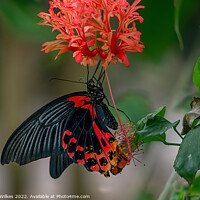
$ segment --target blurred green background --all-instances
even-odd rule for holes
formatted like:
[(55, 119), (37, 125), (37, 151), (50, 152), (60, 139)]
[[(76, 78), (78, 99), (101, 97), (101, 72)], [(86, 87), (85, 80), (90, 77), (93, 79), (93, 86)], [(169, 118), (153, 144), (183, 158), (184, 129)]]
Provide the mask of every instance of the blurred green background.
[[(190, 98), (198, 93), (192, 82), (192, 74), (195, 63), (200, 55), (200, 0), (172, 0), (168, 1), (148, 0), (143, 0), (140, 4), (146, 7), (138, 12), (145, 18), (142, 24), (137, 24), (138, 30), (142, 32), (141, 40), (145, 46), (144, 53), (127, 54), (131, 64), (128, 69), (122, 65), (111, 65), (108, 70), (109, 77), (113, 92), (118, 108), (124, 110), (130, 117), (134, 123), (149, 112), (163, 105), (167, 105), (167, 117), (171, 122), (182, 118), (185, 111), (189, 110)], [(86, 68), (77, 64), (70, 53), (61, 55), (55, 62), (54, 58), (57, 52), (46, 54), (40, 51), (42, 43), (55, 39), (55, 33), (51, 33), (51, 28), (37, 25), (40, 20), (37, 14), (42, 11), (47, 12), (49, 7), (48, 1), (42, 0), (0, 0), (0, 7), (0, 134), (0, 152), (2, 152), (3, 146), (14, 129), (32, 113), (40, 107), (51, 100), (60, 96), (71, 92), (85, 90), (85, 86), (80, 84), (61, 82), (49, 82), (50, 78), (55, 77), (73, 80), (78, 80), (86, 77)], [(167, 147), (156, 142), (144, 148), (144, 155), (137, 157), (145, 165), (138, 163), (132, 163), (124, 169), (120, 175), (105, 178), (100, 174), (87, 172), (82, 165), (71, 165), (59, 179), (53, 180), (49, 174), (49, 159), (43, 159), (21, 167), (14, 163), (6, 166), (0, 166), (0, 194), (89, 194), (92, 199), (98, 200), (105, 199), (150, 200), (157, 199), (173, 169), (173, 162), (178, 149), (174, 147)], [(179, 140), (172, 132), (169, 136), (169, 141), (178, 142)], [(176, 33), (179, 29), (184, 46), (184, 50), (180, 48), (181, 42)], [(105, 84), (105, 94), (110, 98), (106, 82)], [(124, 115), (120, 115), (124, 121)]]

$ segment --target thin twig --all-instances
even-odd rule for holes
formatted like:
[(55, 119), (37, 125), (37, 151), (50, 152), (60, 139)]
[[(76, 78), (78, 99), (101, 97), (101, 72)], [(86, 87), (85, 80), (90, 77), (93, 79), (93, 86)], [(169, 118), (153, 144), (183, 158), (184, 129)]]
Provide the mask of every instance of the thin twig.
[(174, 127), (174, 131), (178, 134), (181, 139), (183, 140), (184, 138), (178, 131), (176, 128), (177, 127)]
[(176, 143), (169, 143), (165, 141), (163, 142), (166, 146), (167, 145), (180, 146), (182, 144)]

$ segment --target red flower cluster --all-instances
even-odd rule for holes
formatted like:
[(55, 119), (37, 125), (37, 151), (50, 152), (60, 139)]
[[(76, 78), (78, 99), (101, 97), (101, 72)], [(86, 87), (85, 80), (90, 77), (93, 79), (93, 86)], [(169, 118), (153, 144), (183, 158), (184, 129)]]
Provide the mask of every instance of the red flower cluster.
[[(103, 66), (107, 69), (109, 61), (116, 65), (117, 61), (113, 57), (117, 57), (119, 62), (122, 62), (127, 68), (130, 64), (125, 52), (143, 52), (144, 45), (140, 41), (141, 32), (137, 31), (135, 22), (137, 19), (141, 23), (143, 22), (143, 18), (136, 12), (137, 9), (145, 7), (136, 5), (142, 0), (137, 0), (131, 5), (125, 0), (52, 0), (50, 3), (49, 13), (42, 12), (37, 15), (44, 19), (40, 24), (53, 27), (52, 31), (56, 31), (60, 32), (57, 36), (55, 41), (47, 42), (43, 44), (45, 53), (55, 50), (60, 50), (57, 56), (63, 53), (72, 51), (77, 63), (93, 66), (97, 64), (97, 55), (103, 62)], [(113, 18), (117, 23), (116, 29), (112, 29), (112, 24)]]

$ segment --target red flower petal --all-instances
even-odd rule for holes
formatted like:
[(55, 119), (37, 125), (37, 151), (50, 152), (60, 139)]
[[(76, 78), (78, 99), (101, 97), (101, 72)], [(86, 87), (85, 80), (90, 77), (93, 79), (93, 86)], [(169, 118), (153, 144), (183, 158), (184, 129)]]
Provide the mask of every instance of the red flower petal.
[(116, 55), (117, 58), (120, 59), (123, 64), (127, 67), (131, 66), (130, 65), (130, 63), (127, 56), (124, 52), (120, 51), (122, 52), (120, 52), (117, 54)]
[(82, 61), (82, 53), (80, 51), (75, 57), (75, 59), (77, 63), (81, 63)]

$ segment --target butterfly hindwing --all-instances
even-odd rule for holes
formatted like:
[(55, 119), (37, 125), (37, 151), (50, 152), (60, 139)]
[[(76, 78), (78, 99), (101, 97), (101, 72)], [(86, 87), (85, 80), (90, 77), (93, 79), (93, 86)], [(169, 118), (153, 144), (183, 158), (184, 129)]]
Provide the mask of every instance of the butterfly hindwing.
[(69, 165), (73, 163), (73, 160), (69, 157), (67, 153), (66, 152), (58, 155), (55, 155), (50, 158), (50, 174), (52, 178), (58, 178), (62, 173)]
[(121, 148), (122, 147), (117, 146), (116, 150), (117, 152), (117, 157), (116, 155), (117, 159), (117, 163), (116, 166), (112, 169), (110, 171), (113, 175), (117, 175), (118, 173), (122, 173), (121, 172), (126, 165), (127, 165), (128, 161), (128, 155), (123, 152)]
[[(73, 160), (76, 163), (83, 164), (88, 171), (99, 171), (100, 173), (104, 173), (112, 168), (115, 164), (114, 154), (116, 154), (116, 142), (113, 136), (107, 128), (103, 123), (102, 117), (98, 116), (96, 111), (97, 104), (92, 104), (91, 100), (87, 97), (79, 97), (78, 96), (67, 99), (75, 102), (76, 109), (71, 117), (68, 121), (66, 126), (67, 130), (64, 131), (63, 136), (63, 144), (68, 154)], [(103, 116), (104, 114), (100, 115)]]

